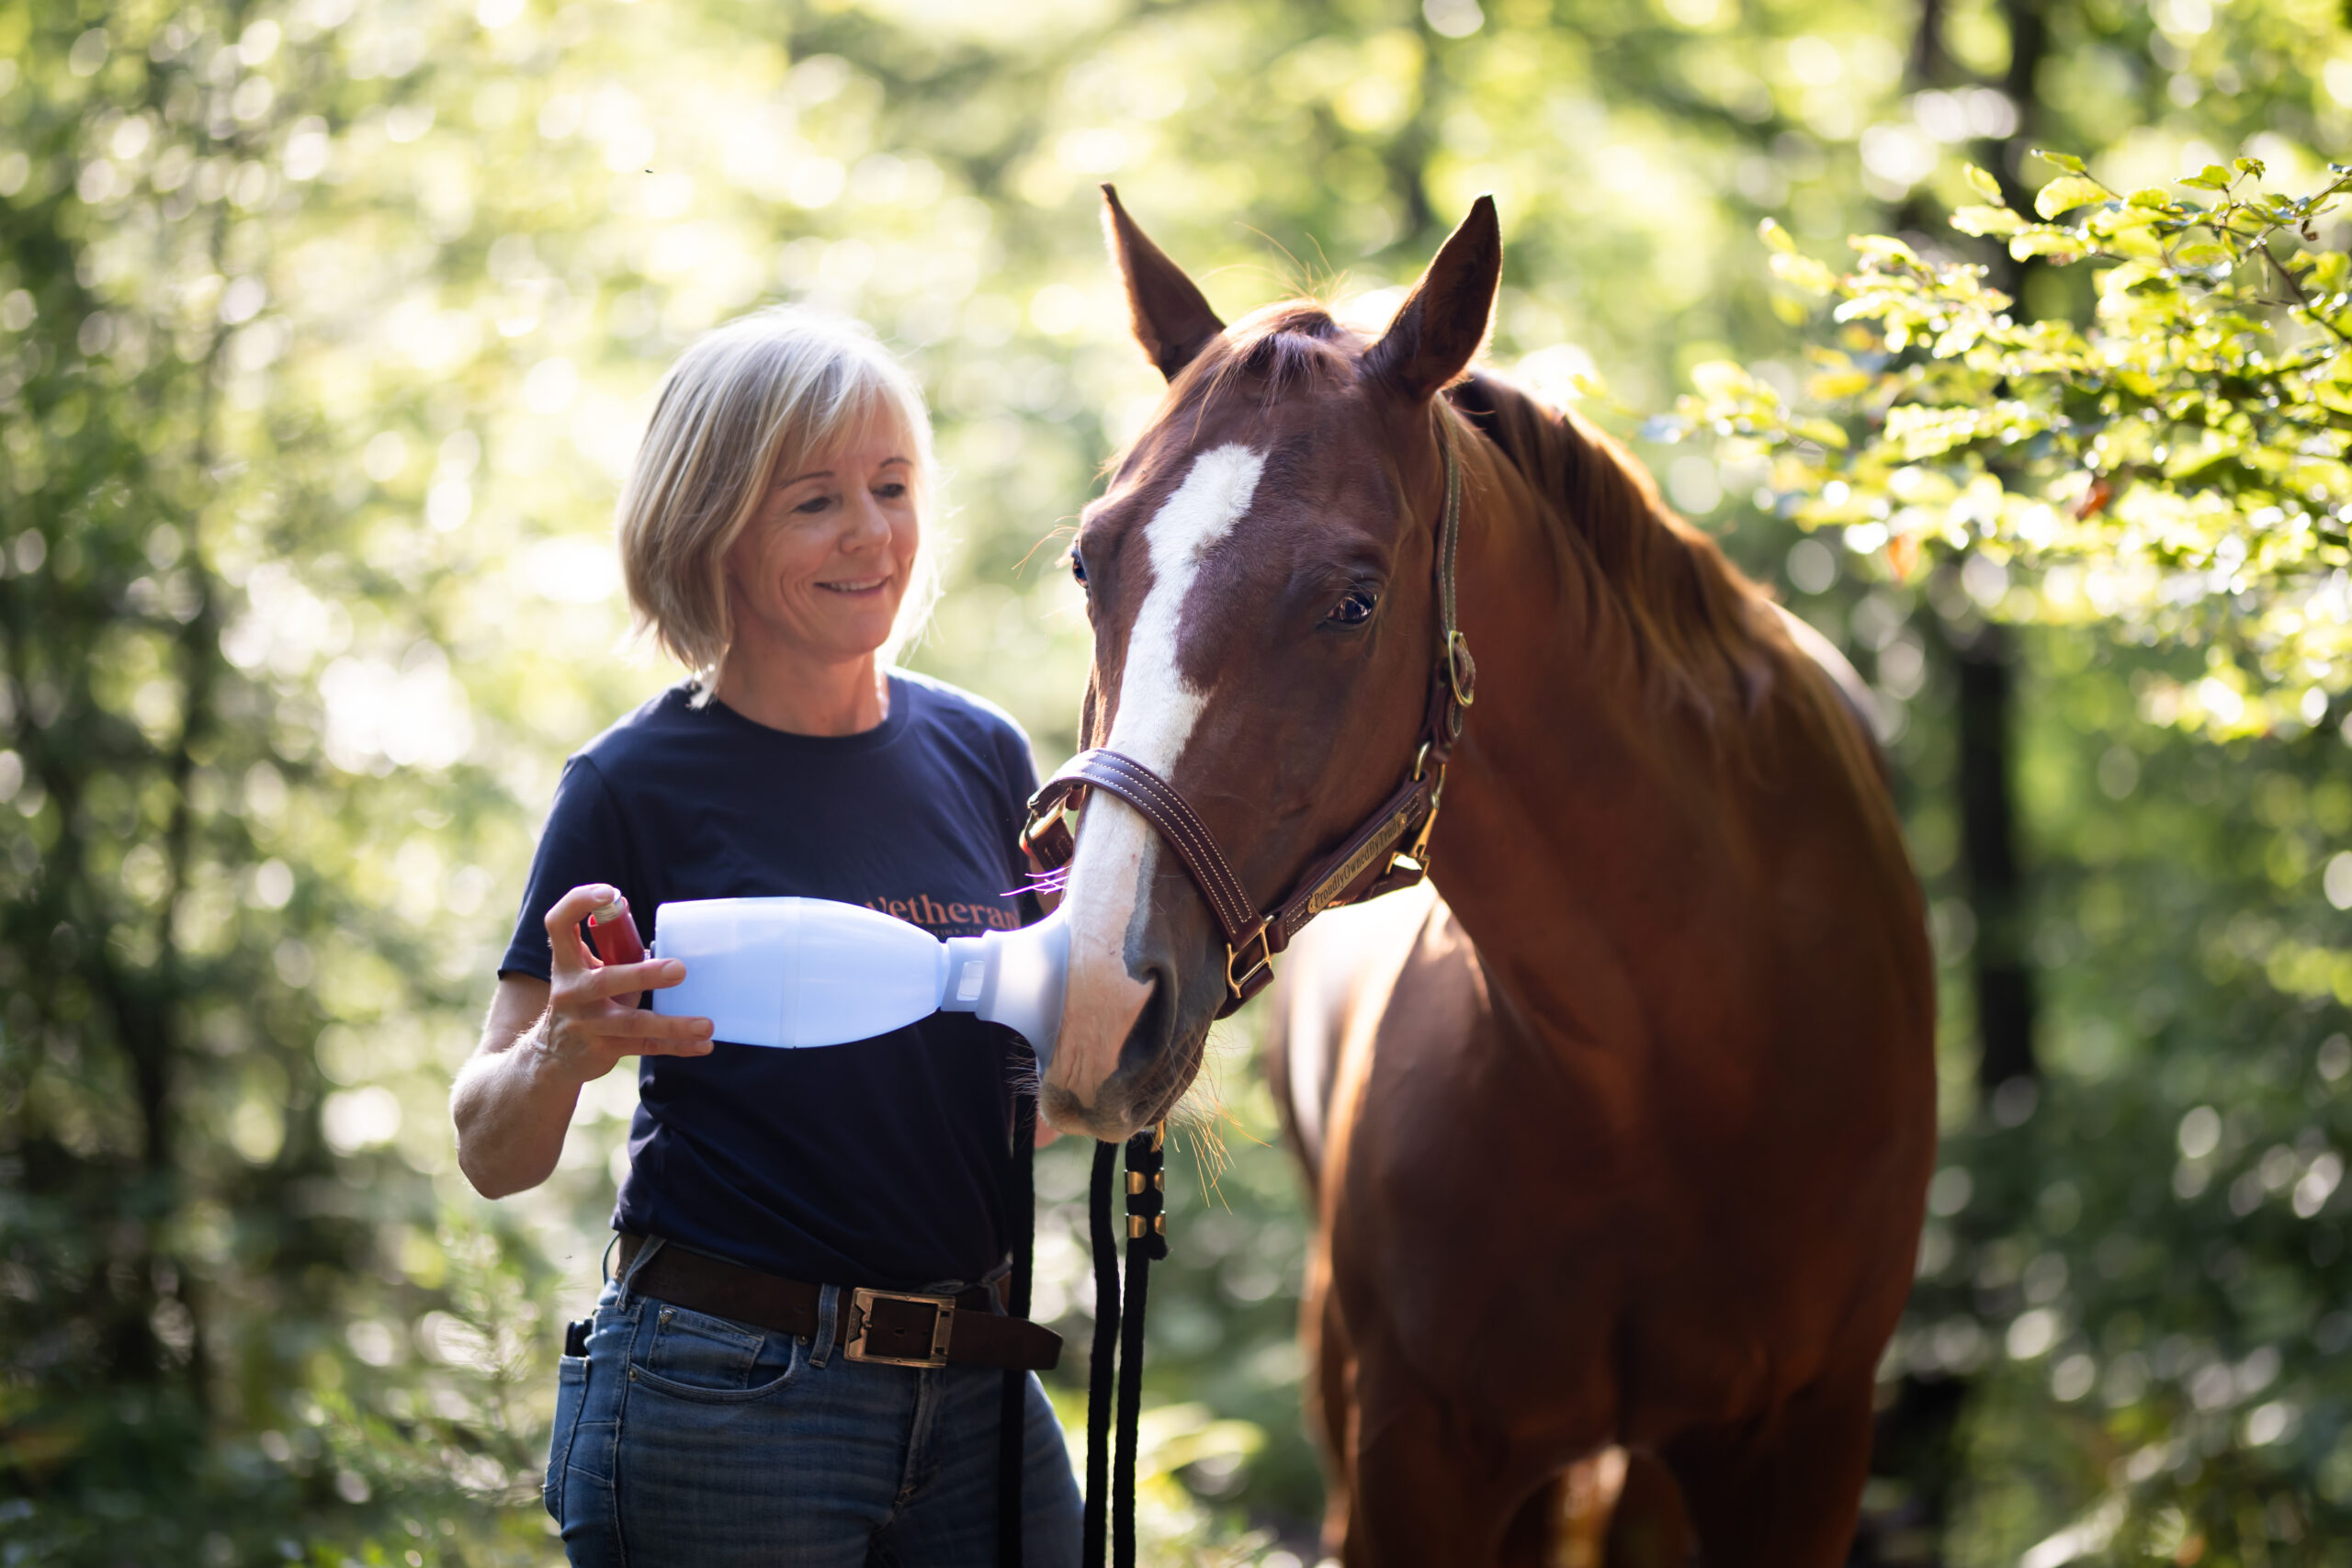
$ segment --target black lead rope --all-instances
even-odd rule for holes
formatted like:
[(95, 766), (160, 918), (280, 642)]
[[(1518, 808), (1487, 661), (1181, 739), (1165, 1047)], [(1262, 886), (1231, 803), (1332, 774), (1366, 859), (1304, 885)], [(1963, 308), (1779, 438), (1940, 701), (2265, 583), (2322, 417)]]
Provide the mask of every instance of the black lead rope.
[[(1024, 1552), (1023, 1485), (1025, 1454), (1027, 1371), (1012, 1368), (1003, 1373), (1001, 1402), (999, 1447), (998, 1552), (999, 1568), (1022, 1568)], [(1035, 1235), (1035, 1156), (1036, 1102), (1033, 1094), (1016, 1093), (1013, 1098), (1013, 1155), (1016, 1199), (1012, 1213), (1013, 1263), (1007, 1313), (1014, 1318), (1029, 1316)]]
[[(1087, 1485), (1084, 1521), (1085, 1560), (1089, 1568), (1103, 1565), (1106, 1499), (1113, 1568), (1133, 1568), (1136, 1559), (1136, 1477), (1149, 1264), (1167, 1256), (1164, 1202), (1164, 1126), (1156, 1126), (1127, 1140), (1125, 1145), (1127, 1258), (1123, 1302), (1111, 1197), (1118, 1146), (1098, 1143), (1092, 1171), (1090, 1220), (1096, 1271), (1096, 1319), (1090, 1371)], [(1115, 1351), (1115, 1455), (1112, 1448)]]
[(1083, 1528), (1086, 1568), (1103, 1568), (1114, 1375), (1120, 1325), (1120, 1284), (1115, 1235), (1112, 1222), (1112, 1191), (1119, 1145), (1099, 1141), (1094, 1155), (1090, 1191), (1090, 1233), (1095, 1276), (1095, 1324), (1089, 1364), (1087, 1470)]
[(1136, 1559), (1136, 1478), (1146, 1309), (1150, 1262), (1167, 1257), (1164, 1207), (1164, 1128), (1158, 1125), (1126, 1141), (1127, 1280), (1120, 1323), (1117, 1438), (1114, 1481), (1113, 1568), (1133, 1568)]

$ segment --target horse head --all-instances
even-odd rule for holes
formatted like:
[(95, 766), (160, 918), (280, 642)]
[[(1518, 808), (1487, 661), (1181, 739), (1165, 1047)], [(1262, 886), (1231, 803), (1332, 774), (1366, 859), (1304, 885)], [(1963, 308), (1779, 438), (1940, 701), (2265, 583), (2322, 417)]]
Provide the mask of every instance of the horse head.
[[(1311, 301), (1268, 307), (1227, 328), (1189, 277), (1141, 232), (1105, 186), (1105, 226), (1141, 346), (1170, 383), (1163, 406), (1114, 467), (1105, 493), (1083, 512), (1070, 563), (1085, 592), (1095, 647), (1083, 720), (1085, 740), (1138, 761), (1186, 800), (1259, 911), (1283, 901), (1416, 773), (1442, 629), (1436, 568), (1447, 473), (1442, 389), (1463, 373), (1485, 337), (1499, 274), (1500, 241), (1492, 201), (1481, 198), (1377, 338), (1354, 333)], [(1210, 1025), (1236, 995), (1227, 934), (1195, 878), (1143, 814), (1104, 788), (1088, 795), (1065, 894), (1072, 945), (1059, 1043), (1043, 1085), (1043, 1111), (1056, 1126), (1115, 1139), (1162, 1118), (1196, 1076)]]

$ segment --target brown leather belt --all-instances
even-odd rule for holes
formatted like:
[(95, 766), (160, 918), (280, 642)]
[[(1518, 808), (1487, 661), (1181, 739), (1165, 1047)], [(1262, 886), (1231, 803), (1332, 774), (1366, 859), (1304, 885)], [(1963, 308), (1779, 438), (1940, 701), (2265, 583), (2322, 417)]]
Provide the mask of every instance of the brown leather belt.
[[(1061, 1337), (1029, 1320), (1004, 1315), (994, 1289), (979, 1285), (954, 1296), (843, 1287), (840, 1292), (835, 1339), (850, 1360), (923, 1368), (967, 1363), (1012, 1370), (1045, 1371), (1058, 1365)], [(765, 1273), (666, 1244), (630, 1279), (629, 1290), (683, 1308), (797, 1337), (814, 1338), (820, 1334), (821, 1287)], [(648, 1238), (623, 1234), (617, 1243), (618, 1275), (625, 1276)]]

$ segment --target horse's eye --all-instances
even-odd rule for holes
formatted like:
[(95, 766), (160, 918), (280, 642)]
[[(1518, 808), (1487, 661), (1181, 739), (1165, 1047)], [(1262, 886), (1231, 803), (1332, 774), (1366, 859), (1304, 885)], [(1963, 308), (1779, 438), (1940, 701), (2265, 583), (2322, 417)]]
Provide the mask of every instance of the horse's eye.
[(1074, 548), (1069, 555), (1069, 565), (1074, 579), (1081, 586), (1087, 585), (1089, 580), (1087, 570), (1082, 557)]
[(1371, 617), (1377, 602), (1377, 594), (1370, 589), (1359, 588), (1351, 591), (1327, 613), (1327, 623), (1348, 626), (1361, 626)]

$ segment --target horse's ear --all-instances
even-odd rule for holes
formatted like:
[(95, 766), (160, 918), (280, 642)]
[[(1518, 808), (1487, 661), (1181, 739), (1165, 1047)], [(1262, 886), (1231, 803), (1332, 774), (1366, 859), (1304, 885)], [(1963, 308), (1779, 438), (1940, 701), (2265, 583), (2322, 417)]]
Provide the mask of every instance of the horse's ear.
[(1135, 223), (1120, 204), (1113, 185), (1102, 184), (1106, 241), (1128, 296), (1134, 335), (1166, 378), (1172, 380), (1224, 326), (1195, 285)]
[(1427, 400), (1463, 373), (1484, 342), (1490, 321), (1500, 273), (1501, 245), (1495, 205), (1491, 196), (1481, 196), (1421, 276), (1381, 339), (1365, 355), (1366, 368), (1394, 389), (1414, 400)]

